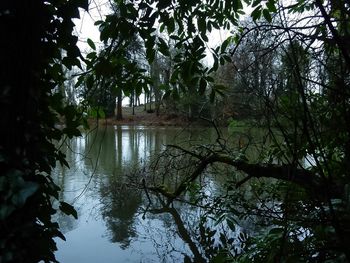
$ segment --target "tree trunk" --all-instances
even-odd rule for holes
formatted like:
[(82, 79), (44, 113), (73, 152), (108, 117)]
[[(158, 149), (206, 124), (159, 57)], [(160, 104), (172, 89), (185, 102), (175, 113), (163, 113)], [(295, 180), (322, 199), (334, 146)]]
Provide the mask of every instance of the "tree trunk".
[(122, 93), (121, 89), (118, 93), (117, 98), (117, 111), (116, 118), (117, 120), (121, 120), (123, 119), (122, 112)]
[(152, 112), (152, 95), (153, 89), (151, 86), (148, 96), (149, 110), (149, 112)]

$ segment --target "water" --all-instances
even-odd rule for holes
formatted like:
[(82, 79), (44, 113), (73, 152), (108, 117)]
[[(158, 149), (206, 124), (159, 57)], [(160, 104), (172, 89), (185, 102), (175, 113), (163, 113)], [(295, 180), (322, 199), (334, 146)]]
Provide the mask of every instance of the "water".
[[(54, 171), (55, 180), (62, 190), (60, 199), (74, 205), (78, 213), (78, 220), (58, 213), (57, 219), (67, 241), (57, 240), (58, 250), (55, 257), (62, 263), (79, 262), (182, 262), (185, 256), (201, 260), (201, 248), (195, 235), (199, 217), (204, 211), (182, 203), (174, 204), (177, 209), (170, 207), (162, 209), (161, 200), (152, 196), (153, 201), (152, 205), (157, 204), (157, 209), (144, 213), (146, 209), (151, 209), (149, 200), (142, 189), (130, 188), (128, 178), (133, 177), (133, 172), (141, 169), (148, 161), (150, 157), (155, 156), (168, 144), (179, 142), (196, 143), (212, 137), (213, 130), (201, 130), (186, 132), (179, 128), (156, 128), (137, 126), (117, 126), (113, 127), (101, 127), (97, 130), (89, 132), (80, 137), (65, 142), (60, 146), (66, 153), (70, 169), (59, 166)], [(211, 192), (217, 185), (210, 177), (206, 183), (206, 192)]]

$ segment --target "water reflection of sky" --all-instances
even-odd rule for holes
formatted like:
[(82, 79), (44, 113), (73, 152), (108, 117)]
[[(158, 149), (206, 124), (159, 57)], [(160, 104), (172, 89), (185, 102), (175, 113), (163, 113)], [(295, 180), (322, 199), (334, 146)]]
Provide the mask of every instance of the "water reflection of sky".
[(73, 139), (62, 146), (70, 165), (70, 169), (59, 166), (55, 169), (54, 174), (57, 184), (63, 189), (60, 199), (74, 204), (78, 212), (78, 220), (59, 214), (57, 219), (68, 241), (57, 240), (58, 251), (56, 255), (58, 260), (63, 263), (80, 262), (176, 262), (182, 261), (183, 253), (190, 254), (188, 247), (176, 234), (177, 230), (169, 215), (148, 215), (144, 219), (140, 209), (146, 207), (145, 198), (139, 193), (122, 190), (119, 185), (124, 175), (129, 172), (132, 167), (140, 167), (154, 152), (158, 152), (163, 149), (165, 144), (172, 142), (179, 132), (175, 129), (162, 129), (128, 126), (118, 126), (114, 127), (103, 127), (97, 131), (88, 133), (82, 137)]

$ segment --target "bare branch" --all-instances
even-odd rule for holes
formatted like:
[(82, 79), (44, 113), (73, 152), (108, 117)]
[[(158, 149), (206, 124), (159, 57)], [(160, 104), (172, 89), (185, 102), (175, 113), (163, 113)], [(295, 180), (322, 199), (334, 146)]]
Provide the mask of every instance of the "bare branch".
[(238, 170), (247, 174), (246, 178), (236, 184), (237, 188), (252, 178), (273, 178), (279, 180), (295, 183), (305, 189), (316, 189), (319, 187), (318, 176), (313, 172), (287, 164), (281, 166), (269, 164), (252, 164), (236, 159), (232, 156), (222, 153), (212, 152), (207, 156), (202, 156), (185, 149), (179, 146), (171, 145), (171, 147), (175, 148), (200, 160), (193, 172), (182, 181), (174, 192), (170, 192), (162, 186), (160, 187), (149, 187), (148, 190), (159, 192), (172, 201), (184, 192), (187, 188), (188, 184), (196, 180), (205, 170), (210, 164), (219, 163), (226, 164), (234, 167)]

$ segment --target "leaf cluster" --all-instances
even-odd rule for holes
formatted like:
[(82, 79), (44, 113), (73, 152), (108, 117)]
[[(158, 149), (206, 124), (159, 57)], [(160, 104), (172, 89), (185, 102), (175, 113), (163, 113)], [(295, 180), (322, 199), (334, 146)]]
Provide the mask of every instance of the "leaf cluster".
[[(57, 91), (59, 86), (64, 84), (65, 76), (65, 68), (81, 67), (80, 59), (81, 55), (77, 45), (78, 38), (73, 35), (74, 24), (72, 18), (79, 18), (79, 8), (88, 9), (88, 1), (83, 0), (69, 1), (32, 1), (24, 3), (20, 1), (6, 1), (1, 4), (0, 13), (1, 32), (5, 36), (1, 44), (4, 51), (3, 62), (4, 66), (1, 71), (1, 123), (5, 128), (1, 130), (0, 155), (0, 199), (1, 203), (0, 214), (0, 262), (56, 262), (54, 252), (57, 248), (53, 238), (57, 237), (64, 238), (57, 223), (53, 221), (52, 217), (57, 211), (53, 204), (53, 200), (59, 198), (59, 188), (54, 182), (50, 174), (57, 161), (64, 165), (68, 166), (64, 155), (57, 147), (55, 143), (66, 136), (71, 137), (81, 135), (78, 127), (81, 123), (81, 113), (75, 107), (64, 104), (63, 98)], [(61, 203), (61, 210), (76, 217), (76, 212), (69, 204)]]

